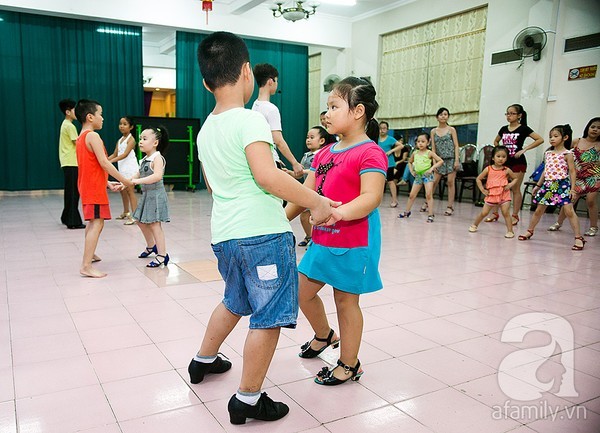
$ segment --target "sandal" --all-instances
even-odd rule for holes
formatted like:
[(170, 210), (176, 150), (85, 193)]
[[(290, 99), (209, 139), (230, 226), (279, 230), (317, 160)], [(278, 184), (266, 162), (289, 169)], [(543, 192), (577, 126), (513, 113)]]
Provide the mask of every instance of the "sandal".
[(473, 225), (470, 226), (468, 230), (469, 232), (474, 233), (478, 231), (478, 226), (473, 224)]
[(497, 212), (493, 212), (491, 216), (484, 219), (484, 222), (494, 222), (498, 221), (499, 217), (499, 213)]
[(528, 229), (526, 234), (524, 235), (520, 235), (518, 236), (518, 240), (523, 241), (529, 240), (533, 235), (534, 233), (534, 231)]
[[(585, 244), (587, 241), (581, 236), (577, 237), (575, 237), (575, 243), (572, 247), (572, 250), (576, 251), (580, 251), (584, 249)], [(578, 246), (577, 241), (580, 241), (581, 245), (579, 245)]]
[(154, 246), (150, 247), (146, 247), (144, 251), (137, 257), (140, 258), (146, 258), (150, 255), (154, 253), (155, 254), (157, 254), (157, 248), (155, 244)]
[(548, 227), (547, 231), (558, 231), (561, 227), (562, 225), (559, 223), (557, 222)]
[[(345, 364), (338, 359), (337, 366), (330, 370), (326, 367), (323, 367), (321, 371), (317, 373), (317, 377), (314, 379), (315, 383), (322, 385), (331, 386), (339, 385), (344, 383), (350, 380), (354, 381), (358, 381), (362, 375), (363, 371), (360, 367), (360, 361), (358, 361), (355, 367), (351, 367)], [(343, 380), (337, 378), (333, 375), (333, 371), (338, 367), (344, 368), (344, 373), (350, 377)]]
[(391, 203), (390, 206), (392, 208), (396, 208), (398, 205), (397, 201), (396, 203)]
[(409, 218), (411, 214), (410, 210), (409, 212), (404, 212), (399, 214), (398, 217), (399, 218)]
[(514, 238), (515, 236), (514, 232), (507, 232), (504, 236), (505, 238), (510, 239)]
[(454, 210), (452, 206), (447, 206), (447, 208), (445, 212), (444, 213), (445, 216), (449, 216), (453, 215)]
[[(331, 346), (335, 348), (339, 347), (340, 339), (333, 341), (332, 340), (335, 331), (331, 328), (327, 338), (320, 338), (315, 335), (313, 339), (301, 346), (302, 352), (298, 354), (299, 357), (304, 358), (314, 358), (324, 351), (327, 347)], [(312, 349), (311, 346), (312, 341), (316, 341), (326, 343), (321, 349), (317, 350)]]
[(512, 226), (517, 225), (520, 220), (518, 214), (512, 214)]
[(427, 203), (425, 203), (421, 206), (420, 211), (421, 212), (426, 212), (428, 211), (428, 207)]
[(597, 235), (599, 231), (598, 227), (590, 227), (584, 234), (587, 236), (592, 236), (592, 237)]
[(123, 212), (123, 213), (119, 215), (116, 219), (121, 220), (129, 218), (131, 216), (130, 212)]
[(170, 259), (169, 255), (167, 254), (163, 256), (164, 255), (158, 255), (157, 253), (155, 260), (147, 264), (146, 267), (151, 268), (155, 268), (163, 266), (167, 266)]
[(427, 217), (427, 221), (425, 222), (429, 223), (433, 223), (434, 221), (434, 215), (430, 215)]
[(311, 237), (309, 236), (305, 236), (304, 240), (303, 240), (297, 244), (301, 247), (306, 247), (309, 243), (311, 239)]

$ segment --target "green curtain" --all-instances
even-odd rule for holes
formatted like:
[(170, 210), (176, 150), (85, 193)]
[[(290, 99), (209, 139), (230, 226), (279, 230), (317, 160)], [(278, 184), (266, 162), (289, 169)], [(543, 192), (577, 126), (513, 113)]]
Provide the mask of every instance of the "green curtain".
[(113, 150), (119, 136), (118, 121), (122, 115), (143, 115), (142, 54), (142, 27), (117, 25), (5, 11), (0, 10), (0, 101), (0, 123), (3, 133), (0, 137), (0, 148), (5, 156), (0, 163), (0, 190), (54, 189), (63, 187), (63, 177), (58, 158), (58, 140), (60, 124), (64, 118), (58, 107), (58, 101), (67, 98), (77, 99), (86, 98), (98, 100), (103, 107), (104, 127), (100, 133), (109, 152)]
[[(275, 66), (279, 72), (279, 88), (282, 92), (271, 96), (271, 102), (278, 106), (281, 112), (284, 137), (298, 161), (305, 151), (305, 141), (307, 130), (312, 125), (308, 125), (308, 47), (304, 46), (248, 39), (244, 39), (249, 49), (251, 64), (269, 63)], [(176, 35), (176, 109), (178, 117), (186, 117), (199, 118), (202, 122), (213, 109), (215, 104), (213, 95), (203, 87), (202, 80), (197, 62), (197, 48), (199, 44), (207, 35), (178, 31)], [(258, 94), (258, 87), (256, 86), (247, 108), (251, 107)]]

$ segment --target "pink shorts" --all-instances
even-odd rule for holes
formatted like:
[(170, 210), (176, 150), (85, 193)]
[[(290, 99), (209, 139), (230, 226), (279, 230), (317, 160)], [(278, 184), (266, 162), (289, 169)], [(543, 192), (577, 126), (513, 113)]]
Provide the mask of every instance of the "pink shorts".
[(94, 219), (110, 220), (111, 218), (110, 208), (108, 204), (104, 204), (100, 205), (96, 204), (85, 204), (81, 207), (83, 208), (84, 219), (87, 221)]

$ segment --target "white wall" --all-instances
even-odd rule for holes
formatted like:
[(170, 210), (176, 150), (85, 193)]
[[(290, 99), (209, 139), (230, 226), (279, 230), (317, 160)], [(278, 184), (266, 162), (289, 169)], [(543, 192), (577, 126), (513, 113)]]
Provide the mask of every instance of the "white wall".
[(564, 54), (564, 39), (600, 32), (600, 3), (596, 0), (581, 0), (568, 2), (563, 0), (559, 9), (559, 16), (557, 34), (557, 41), (554, 51), (554, 59), (549, 94), (555, 101), (548, 103), (545, 128), (546, 132), (556, 124), (570, 123), (574, 132), (574, 137), (580, 137), (587, 122), (594, 117), (600, 117), (600, 76), (591, 79), (568, 81), (567, 78), (569, 69), (581, 66), (600, 65), (600, 49), (583, 50)]

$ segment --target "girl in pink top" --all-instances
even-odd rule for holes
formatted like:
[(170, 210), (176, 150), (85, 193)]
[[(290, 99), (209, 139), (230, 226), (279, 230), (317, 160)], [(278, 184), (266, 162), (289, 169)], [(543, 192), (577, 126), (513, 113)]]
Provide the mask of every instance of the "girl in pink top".
[(572, 154), (569, 150), (572, 137), (572, 130), (569, 124), (555, 126), (550, 132), (549, 136), (552, 149), (545, 153), (545, 168), (540, 179), (532, 191), (534, 203), (538, 204), (526, 234), (518, 236), (521, 241), (529, 240), (534, 235), (534, 229), (539, 222), (548, 205), (562, 206), (575, 234), (575, 241), (572, 250), (580, 250), (584, 248), (585, 240), (581, 235), (579, 221), (572, 204), (572, 197), (574, 193), (570, 187), (576, 183), (576, 171)]
[[(514, 238), (513, 226), (510, 214), (510, 203), (511, 205), (510, 191), (512, 187), (519, 180), (511, 169), (505, 166), (508, 156), (508, 149), (504, 146), (496, 146), (492, 153), (492, 164), (484, 169), (481, 174), (477, 177), (476, 182), (479, 188), (485, 197), (484, 206), (482, 211), (477, 217), (474, 222), (469, 228), (469, 232), (476, 232), (480, 223), (489, 213), (493, 208), (499, 206), (506, 223), (507, 231), (504, 238)], [(486, 187), (484, 188), (482, 183), (484, 178), (487, 178)]]
[[(328, 110), (325, 116), (328, 133), (343, 135), (341, 140), (322, 149), (314, 158), (310, 172), (304, 184), (318, 193), (342, 204), (333, 211), (341, 217), (333, 226), (314, 226), (311, 243), (299, 266), (299, 305), (315, 333), (315, 338), (301, 346), (300, 358), (314, 358), (330, 346), (341, 346), (339, 359), (332, 369), (325, 367), (314, 377), (317, 384), (330, 386), (358, 380), (363, 373), (358, 356), (363, 331), (363, 318), (359, 303), (360, 295), (382, 289), (382, 283), (378, 268), (381, 246), (381, 226), (378, 207), (382, 199), (388, 164), (388, 159), (381, 147), (376, 143), (380, 128), (374, 116), (378, 106), (374, 87), (364, 79), (349, 77), (335, 85), (328, 98)], [(318, 293), (327, 284), (332, 286), (340, 329), (339, 337), (329, 324), (323, 302)], [(294, 204), (288, 204), (285, 211), (291, 220), (304, 209)]]

